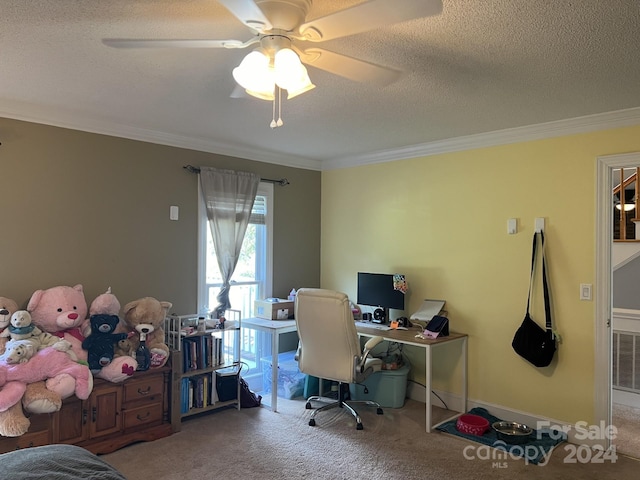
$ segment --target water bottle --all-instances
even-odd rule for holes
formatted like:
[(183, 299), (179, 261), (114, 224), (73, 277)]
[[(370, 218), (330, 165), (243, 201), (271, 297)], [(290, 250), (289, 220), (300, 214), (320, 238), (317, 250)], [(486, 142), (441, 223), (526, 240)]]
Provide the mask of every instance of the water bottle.
[(145, 371), (150, 368), (151, 358), (150, 352), (146, 345), (146, 333), (142, 332), (140, 334), (140, 343), (136, 351), (135, 356), (136, 360), (138, 364), (137, 371)]

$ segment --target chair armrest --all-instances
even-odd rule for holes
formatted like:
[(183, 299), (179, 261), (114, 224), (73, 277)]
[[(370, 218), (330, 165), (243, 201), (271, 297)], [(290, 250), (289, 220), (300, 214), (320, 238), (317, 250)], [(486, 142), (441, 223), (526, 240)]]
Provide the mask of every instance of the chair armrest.
[(367, 352), (371, 350), (377, 345), (384, 340), (382, 336), (371, 337), (364, 345), (364, 350)]
[(359, 362), (357, 366), (359, 372), (361, 373), (363, 372), (367, 357), (368, 357), (371, 350), (377, 345), (384, 340), (382, 336), (378, 336), (370, 338), (365, 344), (363, 352)]

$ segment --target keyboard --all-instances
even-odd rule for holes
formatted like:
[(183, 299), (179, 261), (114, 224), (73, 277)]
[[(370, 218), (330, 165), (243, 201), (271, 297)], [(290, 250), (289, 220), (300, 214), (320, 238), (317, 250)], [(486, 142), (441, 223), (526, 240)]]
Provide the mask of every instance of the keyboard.
[(376, 324), (369, 322), (355, 321), (356, 328), (357, 327), (361, 327), (374, 329), (384, 331), (392, 330), (390, 326), (380, 324)]

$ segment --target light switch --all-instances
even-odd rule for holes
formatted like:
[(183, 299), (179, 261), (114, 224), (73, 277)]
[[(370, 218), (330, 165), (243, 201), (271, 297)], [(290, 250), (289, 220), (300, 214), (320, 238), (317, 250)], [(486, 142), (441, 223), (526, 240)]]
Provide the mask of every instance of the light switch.
[(510, 234), (516, 234), (517, 232), (517, 220), (514, 218), (510, 218), (512, 219), (508, 219), (507, 226), (507, 233)]
[(580, 284), (580, 300), (591, 300), (592, 298), (592, 285), (590, 284)]
[(179, 207), (177, 206), (170, 206), (170, 220), (172, 220), (177, 221), (179, 218)]

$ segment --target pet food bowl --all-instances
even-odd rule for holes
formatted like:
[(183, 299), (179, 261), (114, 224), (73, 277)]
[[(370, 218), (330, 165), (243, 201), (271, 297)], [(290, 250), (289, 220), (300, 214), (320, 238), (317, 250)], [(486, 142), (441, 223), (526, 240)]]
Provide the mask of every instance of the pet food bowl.
[(488, 420), (480, 416), (471, 414), (462, 414), (458, 419), (456, 423), (456, 429), (463, 433), (481, 436), (488, 430), (490, 425)]
[(496, 432), (498, 439), (510, 444), (521, 444), (529, 441), (532, 433), (532, 428), (520, 423), (509, 421), (500, 421), (492, 424), (492, 428)]

